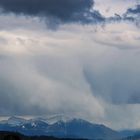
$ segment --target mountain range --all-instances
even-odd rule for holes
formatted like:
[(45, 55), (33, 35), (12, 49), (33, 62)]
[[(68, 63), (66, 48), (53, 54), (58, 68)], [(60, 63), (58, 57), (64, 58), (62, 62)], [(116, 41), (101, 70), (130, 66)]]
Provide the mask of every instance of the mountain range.
[(60, 116), (53, 116), (55, 117), (45, 118), (39, 118), (31, 119), (27, 120), (22, 118), (16, 117), (10, 117), (10, 118), (6, 120), (0, 121), (0, 131), (5, 131), (18, 132), (28, 136), (52, 136), (60, 138), (76, 138), (95, 139), (103, 139), (108, 140), (117, 139), (121, 138), (121, 137), (120, 133), (105, 126), (106, 125), (98, 124), (94, 124), (82, 119), (73, 118), (75, 119), (73, 119), (68, 117)]

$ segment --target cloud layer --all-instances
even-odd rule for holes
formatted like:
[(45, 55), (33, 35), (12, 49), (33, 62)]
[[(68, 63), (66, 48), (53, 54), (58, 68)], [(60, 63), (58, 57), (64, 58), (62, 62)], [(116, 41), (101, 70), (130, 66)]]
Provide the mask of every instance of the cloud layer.
[[(112, 22), (107, 22), (104, 26), (99, 24), (87, 24), (83, 25), (72, 21), (84, 21), (87, 19), (91, 19), (87, 15), (91, 16), (93, 21), (95, 10), (92, 11), (93, 1), (87, 0), (68, 1), (68, 0), (61, 1), (63, 4), (53, 4), (59, 2), (54, 0), (47, 0), (39, 2), (38, 0), (34, 0), (36, 6), (32, 6), (33, 1), (27, 1), (22, 5), (17, 0), (1, 0), (0, 4), (5, 13), (0, 14), (0, 112), (1, 116), (17, 115), (26, 116), (24, 115), (39, 116), (43, 116), (53, 114), (63, 114), (80, 117), (96, 123), (103, 123), (117, 129), (130, 127), (135, 128), (140, 127), (139, 116), (140, 118), (140, 111), (139, 107), (140, 99), (139, 94), (140, 90), (139, 86), (140, 80), (139, 76), (140, 66), (139, 62), (140, 58), (140, 32), (139, 28), (130, 22), (123, 20)], [(40, 19), (41, 16), (52, 17), (68, 24), (61, 24), (57, 30), (51, 30), (46, 27), (46, 23)], [(66, 10), (65, 14), (60, 10)], [(6, 2), (13, 2), (10, 5)], [(64, 3), (67, 7), (62, 7)], [(28, 7), (29, 5), (33, 8)]]

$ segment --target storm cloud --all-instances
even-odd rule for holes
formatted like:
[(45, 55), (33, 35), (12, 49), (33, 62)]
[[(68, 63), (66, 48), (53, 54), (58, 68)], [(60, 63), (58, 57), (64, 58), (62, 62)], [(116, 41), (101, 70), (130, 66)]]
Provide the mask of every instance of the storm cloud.
[(60, 21), (65, 22), (80, 22), (84, 23), (95, 22), (103, 21), (104, 19), (100, 13), (96, 10), (93, 10), (94, 2), (93, 0), (5, 0), (1, 0), (0, 3), (0, 7), (1, 7), (3, 12), (8, 13), (6, 12), (11, 12), (17, 14), (17, 15), (22, 14), (29, 16), (35, 16), (44, 17), (50, 20), (51, 19), (56, 23)]
[(140, 5), (138, 4), (132, 7), (127, 9), (126, 13), (124, 13), (123, 17), (125, 18), (123, 19), (130, 21), (134, 23), (138, 26), (140, 25)]
[(127, 11), (127, 13), (136, 14), (140, 14), (140, 5), (137, 5), (133, 8), (129, 8)]

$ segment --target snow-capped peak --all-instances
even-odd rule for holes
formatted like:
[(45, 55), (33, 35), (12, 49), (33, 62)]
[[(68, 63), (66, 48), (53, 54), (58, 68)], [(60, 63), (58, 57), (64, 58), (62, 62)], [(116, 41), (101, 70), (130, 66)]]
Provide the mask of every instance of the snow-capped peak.
[(62, 122), (66, 122), (65, 123), (71, 120), (72, 120), (72, 118), (68, 116), (62, 115), (54, 115), (52, 116), (46, 117), (44, 120), (45, 122), (49, 124), (53, 124), (60, 121)]
[(8, 124), (12, 126), (23, 126), (23, 125), (28, 123), (29, 125), (29, 123), (33, 126), (40, 124), (47, 123), (45, 124), (52, 125), (58, 122), (62, 122), (65, 123), (70, 122), (76, 119), (73, 118), (65, 115), (51, 115), (53, 116), (49, 116), (41, 118), (34, 118), (27, 120), (23, 118), (19, 117), (15, 117), (15, 116), (9, 118), (9, 119), (1, 121), (0, 124)]
[(15, 126), (23, 124), (27, 122), (27, 120), (25, 120), (25, 119), (13, 116), (14, 117), (10, 117), (7, 121), (7, 124)]
[(36, 123), (34, 122), (32, 122), (31, 125), (32, 127), (36, 127)]

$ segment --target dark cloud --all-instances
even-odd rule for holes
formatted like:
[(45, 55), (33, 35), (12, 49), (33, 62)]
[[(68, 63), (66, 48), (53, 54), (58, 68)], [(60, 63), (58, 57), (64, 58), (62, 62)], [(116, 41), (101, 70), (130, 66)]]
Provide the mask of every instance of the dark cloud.
[(137, 27), (138, 26), (140, 25), (140, 5), (136, 5), (135, 7), (127, 9), (126, 13), (124, 13), (123, 18), (125, 20), (130, 21), (136, 23)]
[(100, 21), (104, 20), (104, 19), (99, 12), (92, 9), (94, 5), (94, 1), (92, 0), (1, 0), (0, 2), (0, 6), (3, 10), (1, 11), (8, 13), (6, 12), (11, 12), (17, 14), (22, 14), (30, 16), (33, 16), (46, 17), (50, 19), (58, 19), (58, 21), (67, 22), (81, 22), (83, 23)]
[(134, 8), (129, 8), (127, 11), (127, 13), (136, 14), (140, 14), (140, 5), (136, 5), (136, 7)]

